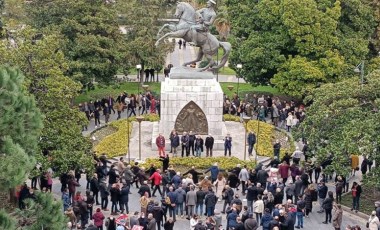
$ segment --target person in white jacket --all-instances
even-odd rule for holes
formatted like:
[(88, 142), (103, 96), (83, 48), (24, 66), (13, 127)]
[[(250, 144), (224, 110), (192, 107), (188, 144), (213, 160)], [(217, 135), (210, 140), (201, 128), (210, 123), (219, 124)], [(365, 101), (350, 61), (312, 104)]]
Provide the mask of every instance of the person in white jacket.
[(255, 201), (253, 205), (253, 209), (255, 214), (256, 214), (256, 218), (258, 225), (259, 227), (260, 225), (260, 223), (259, 223), (262, 217), (262, 215), (264, 211), (264, 203), (262, 199), (261, 195), (258, 195), (258, 200)]
[(372, 211), (371, 215), (368, 221), (369, 226), (369, 230), (378, 230), (380, 226), (380, 222), (378, 217), (376, 215), (376, 211)]

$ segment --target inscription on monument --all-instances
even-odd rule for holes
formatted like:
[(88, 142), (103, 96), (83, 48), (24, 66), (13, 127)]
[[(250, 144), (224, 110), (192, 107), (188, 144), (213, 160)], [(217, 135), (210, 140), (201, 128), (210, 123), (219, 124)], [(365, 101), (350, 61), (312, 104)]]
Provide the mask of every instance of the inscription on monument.
[(175, 130), (179, 132), (179, 133), (193, 131), (193, 133), (203, 135), (208, 134), (208, 126), (207, 119), (205, 114), (202, 110), (195, 102), (191, 101), (186, 105), (185, 105), (178, 115), (175, 124)]

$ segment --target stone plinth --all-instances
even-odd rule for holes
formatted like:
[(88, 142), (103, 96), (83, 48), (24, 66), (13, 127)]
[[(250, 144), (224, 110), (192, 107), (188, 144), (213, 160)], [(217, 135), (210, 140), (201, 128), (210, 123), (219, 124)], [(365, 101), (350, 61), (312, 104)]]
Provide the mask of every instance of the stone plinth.
[[(165, 81), (161, 83), (161, 99), (160, 103), (161, 109), (161, 115), (158, 129), (158, 133), (162, 133), (167, 140), (170, 134), (170, 133), (175, 127), (175, 123), (180, 113), (191, 101), (195, 103), (204, 114), (207, 120), (208, 129), (202, 136), (210, 133), (214, 136), (215, 140), (219, 139), (223, 139), (227, 132), (227, 130), (223, 121), (222, 109), (223, 105), (223, 92), (220, 85), (210, 72), (198, 72), (194, 69), (174, 68), (171, 71), (170, 77), (165, 79)], [(186, 131), (195, 131), (190, 126), (189, 130), (183, 130)], [(152, 143), (152, 147), (156, 149), (155, 144)], [(152, 142), (155, 137), (154, 135), (152, 138)], [(180, 137), (183, 133), (179, 133)], [(194, 122), (190, 122), (192, 125)]]

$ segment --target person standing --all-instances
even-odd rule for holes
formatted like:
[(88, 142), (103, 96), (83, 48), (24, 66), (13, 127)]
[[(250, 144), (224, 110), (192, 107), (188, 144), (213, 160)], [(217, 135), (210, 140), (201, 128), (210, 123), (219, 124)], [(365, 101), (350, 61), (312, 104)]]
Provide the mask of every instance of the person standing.
[(172, 219), (175, 223), (176, 219), (176, 206), (177, 198), (177, 194), (172, 186), (169, 187), (169, 192), (167, 193), (168, 201), (170, 201), (169, 208), (169, 214), (170, 218), (174, 218)]
[[(263, 211), (264, 213), (264, 203), (262, 199), (261, 195), (258, 195), (256, 200), (253, 205), (253, 210), (256, 215), (256, 219), (259, 225), (260, 220), (261, 222)], [(261, 223), (260, 224), (261, 226)]]
[(107, 124), (109, 120), (110, 116), (110, 110), (108, 104), (109, 103), (105, 103), (103, 110), (103, 114), (105, 117), (105, 123)]
[(194, 151), (194, 146), (196, 137), (195, 136), (192, 131), (190, 131), (188, 136), (189, 138), (189, 151), (191, 150), (193, 156), (195, 156)]
[(322, 206), (325, 212), (325, 221), (321, 223), (326, 224), (331, 223), (332, 216), (333, 200), (334, 202), (333, 193), (334, 192), (330, 191), (328, 193), (328, 197), (323, 201)]
[(92, 216), (92, 218), (94, 222), (94, 224), (98, 230), (102, 230), (103, 228), (103, 224), (105, 217), (103, 213), (102, 213), (100, 208), (97, 208), (95, 213)]
[(183, 132), (183, 136), (181, 137), (182, 151), (181, 156), (184, 157), (184, 151), (186, 151), (186, 156), (189, 156), (190, 152), (189, 141), (189, 134), (188, 136), (187, 132)]
[(210, 133), (206, 138), (205, 141), (206, 152), (206, 156), (209, 157), (209, 156), (212, 157), (212, 152), (214, 143), (214, 139)]
[(247, 165), (244, 165), (243, 170), (242, 168), (238, 176), (238, 177), (242, 186), (242, 195), (245, 195), (246, 193), (246, 191), (249, 179), (249, 173), (247, 169)]
[(366, 156), (364, 154), (363, 156), (363, 160), (361, 164), (361, 169), (362, 175), (365, 175), (367, 172), (368, 168), (368, 164), (369, 162)]
[(100, 114), (101, 108), (99, 107), (97, 107), (94, 111), (95, 128), (95, 130), (98, 126), (99, 124), (99, 128), (101, 126), (100, 119)]
[(368, 220), (368, 226), (369, 230), (378, 230), (380, 226), (380, 222), (378, 217), (376, 215), (376, 211), (372, 211), (371, 215)]
[(203, 152), (203, 140), (199, 134), (195, 140), (194, 147), (195, 147), (196, 157), (201, 157), (201, 153)]
[(287, 161), (283, 161), (282, 164), (279, 165), (279, 173), (282, 179), (284, 185), (286, 183), (289, 176), (289, 170), (290, 166), (285, 162)]
[(156, 221), (157, 227), (158, 230), (161, 230), (161, 226), (163, 222), (164, 216), (165, 214), (166, 216), (166, 214), (161, 206), (160, 206), (158, 201), (155, 201), (154, 204), (153, 209), (153, 213), (152, 211), (153, 216)]
[(229, 157), (231, 157), (232, 139), (233, 138), (229, 135), (231, 134), (226, 134), (228, 135), (224, 138), (224, 156), (227, 156), (227, 150), (229, 154)]
[(317, 189), (318, 195), (318, 199), (320, 206), (320, 211), (319, 209), (318, 213), (322, 213), (324, 212), (323, 203), (327, 196), (328, 190), (327, 185), (326, 187), (325, 182), (322, 181), (318, 184)]
[(180, 139), (176, 131), (174, 130), (173, 130), (170, 136), (171, 146), (171, 151), (173, 154), (173, 156), (177, 156), (177, 149), (180, 143)]
[(165, 139), (161, 133), (160, 133), (158, 137), (156, 139), (156, 145), (158, 149), (159, 158), (160, 157), (165, 157)]
[(280, 140), (276, 140), (275, 145), (274, 143), (273, 148), (274, 156), (278, 158), (276, 159), (280, 159), (280, 153), (281, 145), (279, 141)]
[(173, 146), (172, 148), (173, 137), (175, 136), (176, 132), (176, 131), (177, 130), (173, 129), (170, 134), (169, 137), (170, 142), (171, 146), (170, 152), (168, 153), (173, 153)]
[(188, 216), (187, 219), (190, 219), (191, 215), (192, 217), (195, 212), (194, 211), (195, 206), (197, 202), (197, 196), (195, 190), (194, 192), (195, 188), (194, 185), (190, 185), (190, 191), (187, 192), (186, 197), (186, 202), (187, 212)]
[(178, 41), (179, 49), (181, 49), (183, 42), (182, 44), (182, 39), (181, 39)]
[(340, 230), (341, 228), (343, 213), (343, 211), (340, 204), (334, 204), (334, 211), (332, 221), (333, 222), (332, 224), (335, 230)]
[(148, 216), (148, 221), (147, 228), (144, 229), (148, 230), (156, 230), (156, 222), (155, 218), (154, 218), (152, 213), (149, 213)]
[(297, 146), (295, 151), (294, 151), (292, 155), (293, 160), (293, 164), (294, 163), (297, 165), (299, 165), (299, 163), (303, 154), (303, 152), (299, 150), (299, 147)]
[(121, 212), (122, 213), (124, 213), (124, 209), (128, 215), (129, 213), (129, 208), (128, 204), (129, 200), (129, 196), (130, 188), (129, 184), (125, 183), (123, 183), (123, 186), (120, 191), (120, 197), (119, 204)]
[(212, 188), (209, 188), (209, 191), (205, 197), (205, 203), (207, 216), (209, 217), (214, 215), (215, 206), (217, 202), (217, 198)]
[(353, 201), (351, 211), (355, 210), (355, 212), (358, 212), (359, 208), (360, 201), (360, 197), (362, 190), (361, 186), (356, 182), (353, 182), (352, 188), (351, 189), (352, 197)]
[(296, 214), (297, 218), (297, 226), (294, 227), (296, 228), (303, 228), (303, 220), (305, 209), (306, 204), (301, 195), (298, 197), (297, 206), (297, 210)]
[(248, 135), (247, 139), (248, 145), (248, 150), (249, 156), (252, 156), (252, 152), (253, 152), (254, 145), (256, 142), (256, 137), (253, 131), (251, 130)]

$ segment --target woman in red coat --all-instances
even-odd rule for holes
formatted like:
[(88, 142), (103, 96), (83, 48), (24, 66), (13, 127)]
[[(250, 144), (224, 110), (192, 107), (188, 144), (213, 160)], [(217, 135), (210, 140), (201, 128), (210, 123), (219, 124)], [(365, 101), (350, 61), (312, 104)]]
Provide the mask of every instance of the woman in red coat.
[(97, 228), (98, 230), (102, 230), (103, 228), (103, 222), (105, 218), (104, 214), (102, 213), (100, 208), (97, 208), (95, 215), (94, 213), (92, 217), (93, 218), (94, 224)]
[(150, 113), (151, 113), (155, 114), (156, 112), (156, 101), (154, 97), (155, 96), (152, 96), (151, 103)]
[(279, 173), (281, 177), (283, 180), (283, 184), (285, 184), (289, 175), (289, 166), (286, 162), (285, 160), (283, 163), (279, 165)]

